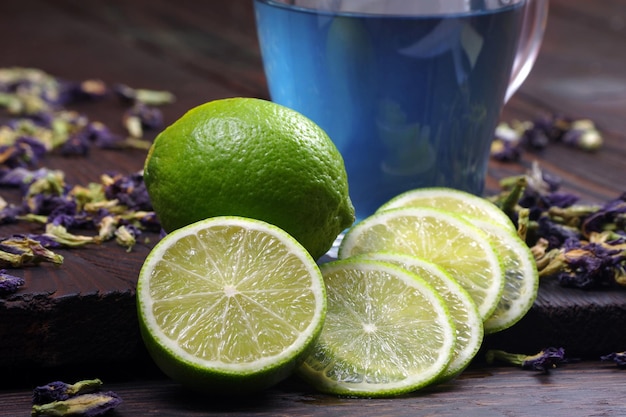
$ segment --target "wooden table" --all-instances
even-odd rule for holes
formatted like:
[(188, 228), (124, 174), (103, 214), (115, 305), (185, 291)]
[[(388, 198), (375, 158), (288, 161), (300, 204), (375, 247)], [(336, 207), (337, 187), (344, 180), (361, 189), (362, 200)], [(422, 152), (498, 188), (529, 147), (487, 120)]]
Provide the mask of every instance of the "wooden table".
[[(213, 99), (234, 96), (268, 97), (256, 36), (251, 1), (208, 2), (155, 0), (151, 1), (7, 0), (0, 2), (0, 67), (21, 66), (38, 67), (56, 76), (72, 80), (100, 79), (108, 83), (171, 91), (178, 97), (176, 102), (163, 108), (166, 123), (172, 122), (191, 107)], [(487, 366), (479, 360), (458, 379), (405, 398), (382, 400), (353, 400), (320, 395), (293, 377), (256, 397), (234, 400), (202, 399), (185, 392), (159, 373), (142, 351), (134, 361), (116, 365), (109, 362), (83, 367), (35, 368), (20, 376), (13, 370), (0, 372), (0, 416), (29, 416), (32, 387), (59, 379), (71, 382), (78, 378), (102, 377), (108, 389), (116, 391), (125, 400), (113, 415), (198, 416), (202, 415), (317, 416), (336, 415), (399, 416), (404, 415), (561, 416), (626, 415), (626, 372), (593, 358), (565, 365), (545, 376), (516, 368)], [(614, 198), (626, 190), (626, 58), (623, 52), (626, 39), (626, 5), (620, 0), (551, 0), (550, 16), (543, 46), (532, 74), (502, 112), (502, 120), (531, 120), (540, 115), (556, 113), (593, 119), (604, 134), (605, 144), (599, 152), (587, 153), (557, 144), (538, 154), (526, 153), (518, 164), (491, 162), (487, 186), (496, 190), (498, 178), (525, 172), (536, 159), (543, 169), (564, 179), (563, 190), (578, 193), (584, 201), (599, 202)], [(141, 168), (145, 154), (141, 151), (125, 152), (94, 152), (84, 161), (51, 157), (46, 163), (51, 167), (66, 169), (68, 179), (78, 184), (96, 180), (110, 166), (128, 174)], [(139, 247), (130, 255), (121, 251), (103, 257), (98, 253), (83, 253), (75, 258), (98, 266), (101, 274), (113, 274), (123, 277), (135, 276), (148, 247)], [(80, 110), (120, 129), (120, 108), (110, 104), (84, 105)], [(81, 266), (66, 266), (71, 273), (79, 271)]]

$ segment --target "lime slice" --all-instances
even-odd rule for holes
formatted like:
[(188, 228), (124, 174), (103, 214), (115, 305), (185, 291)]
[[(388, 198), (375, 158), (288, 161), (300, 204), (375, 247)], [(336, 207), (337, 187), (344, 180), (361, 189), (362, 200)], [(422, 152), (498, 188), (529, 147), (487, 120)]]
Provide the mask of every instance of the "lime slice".
[(393, 198), (381, 206), (378, 211), (382, 211), (402, 207), (419, 206), (436, 208), (455, 213), (465, 217), (476, 218), (496, 223), (509, 228), (515, 231), (515, 226), (509, 217), (497, 206), (491, 202), (481, 197), (456, 189), (441, 187), (432, 187), (430, 188), (422, 188), (407, 191)]
[(368, 259), (392, 263), (418, 275), (431, 285), (442, 297), (447, 304), (456, 329), (456, 342), (452, 360), (438, 379), (443, 380), (450, 379), (456, 376), (464, 370), (475, 356), (480, 348), (484, 335), (483, 323), (481, 319), (476, 305), (467, 291), (442, 268), (437, 265), (420, 258), (391, 252), (376, 252), (353, 257), (353, 259)]
[(503, 290), (504, 282), (504, 275), (498, 256), (487, 235), (468, 221), (451, 213), (436, 209), (420, 207), (407, 207), (378, 212), (358, 223), (348, 230), (339, 248), (338, 255), (341, 260), (358, 254), (384, 251), (397, 252), (419, 257), (437, 264), (453, 276), (470, 295), (476, 304), (482, 320), (486, 320), (496, 308)]
[(535, 260), (528, 246), (516, 233), (488, 222), (478, 222), (477, 224), (492, 240), (502, 262), (505, 275), (505, 282), (501, 298), (494, 312), (484, 323), (485, 333), (490, 334), (509, 328), (520, 320), (531, 308), (537, 296), (539, 281), (538, 272)]
[(140, 272), (137, 289), (138, 310), (141, 333), (147, 348), (158, 366), (173, 379), (195, 390), (228, 393), (258, 390), (272, 385), (289, 375), (299, 365), (321, 331), (326, 309), (325, 287), (319, 268), (309, 254), (295, 239), (279, 228), (260, 221), (236, 217), (216, 217), (186, 226), (164, 237), (149, 254)]
[(328, 295), (328, 311), (325, 324), (319, 339), (310, 355), (299, 369), (299, 373), (318, 390), (332, 394), (372, 397), (385, 397), (398, 395), (416, 390), (433, 382), (446, 367), (451, 359), (455, 342), (455, 330), (445, 302), (426, 282), (408, 271), (386, 262), (363, 260), (338, 260), (321, 265)]

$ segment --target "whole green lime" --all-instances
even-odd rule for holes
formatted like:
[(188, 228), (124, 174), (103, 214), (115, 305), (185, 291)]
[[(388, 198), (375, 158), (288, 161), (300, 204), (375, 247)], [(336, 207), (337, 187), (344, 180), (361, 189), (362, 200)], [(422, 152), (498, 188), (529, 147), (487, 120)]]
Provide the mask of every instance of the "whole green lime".
[(354, 209), (349, 197), (347, 177), (342, 157), (328, 135), (315, 123), (298, 112), (266, 100), (238, 97), (212, 101), (191, 109), (157, 136), (146, 158), (144, 169), (144, 180), (154, 209), (165, 231), (169, 232), (202, 219), (224, 215), (241, 216), (265, 221), (281, 228), (293, 236), (317, 259), (329, 250), (339, 233), (354, 223)]

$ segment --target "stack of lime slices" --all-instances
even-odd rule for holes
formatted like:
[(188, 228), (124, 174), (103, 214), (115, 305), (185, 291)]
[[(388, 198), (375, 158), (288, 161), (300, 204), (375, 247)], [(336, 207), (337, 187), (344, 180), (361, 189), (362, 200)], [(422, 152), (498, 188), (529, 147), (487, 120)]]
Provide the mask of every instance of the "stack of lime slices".
[(506, 216), (489, 201), (455, 190), (435, 188), (410, 191), (388, 202), (374, 214), (348, 230), (339, 248), (339, 259), (318, 265), (300, 243), (282, 230), (265, 222), (241, 217), (217, 217), (188, 225), (165, 236), (147, 257), (139, 277), (137, 295), (140, 327), (146, 346), (160, 368), (172, 378), (195, 390), (233, 394), (264, 389), (296, 372), (321, 392), (360, 397), (387, 397), (400, 395), (455, 377), (467, 367), (479, 349), (485, 334), (505, 329), (516, 323), (530, 308), (537, 294), (538, 276), (531, 253)]
[[(436, 188), (425, 188), (409, 191), (394, 198), (380, 208), (379, 212), (402, 207), (433, 207), (464, 218), (486, 234), (492, 248), (500, 260), (504, 284), (495, 309), (484, 317), (485, 333), (490, 334), (509, 328), (520, 320), (530, 309), (536, 298), (539, 284), (538, 273), (534, 258), (527, 245), (518, 234), (510, 218), (499, 208), (488, 200), (463, 191), (448, 188), (438, 187)], [(480, 307), (480, 299), (475, 297), (475, 300)]]
[[(372, 215), (348, 230), (338, 250), (339, 260), (321, 266), (329, 295), (326, 323), (311, 355), (299, 372), (318, 389), (329, 393), (371, 397), (392, 396), (412, 391), (422, 386), (452, 378), (462, 372), (480, 348), (484, 334), (502, 330), (515, 324), (531, 307), (537, 294), (538, 275), (530, 250), (517, 234), (511, 221), (500, 209), (487, 200), (460, 191), (444, 188), (429, 188), (410, 191), (391, 200)], [(443, 299), (446, 309), (431, 309), (428, 321), (423, 320), (424, 313), (419, 311), (406, 315), (407, 304), (417, 302), (406, 298), (407, 290), (391, 284), (386, 272), (390, 263), (411, 273), (414, 281), (425, 287), (430, 286)], [(449, 321), (455, 329), (453, 345), (443, 343)], [(421, 324), (416, 327), (404, 328), (407, 323), (415, 324), (412, 318)], [(441, 369), (433, 377), (433, 369)], [(362, 266), (367, 261), (375, 263)]]

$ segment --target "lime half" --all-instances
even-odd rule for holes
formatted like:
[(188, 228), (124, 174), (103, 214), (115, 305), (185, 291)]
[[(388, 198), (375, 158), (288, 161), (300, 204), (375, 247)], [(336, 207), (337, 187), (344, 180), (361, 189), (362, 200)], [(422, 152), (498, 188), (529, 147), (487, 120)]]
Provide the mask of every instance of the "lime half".
[(407, 207), (378, 212), (358, 223), (347, 232), (339, 248), (338, 255), (342, 259), (359, 254), (384, 251), (397, 252), (422, 258), (434, 263), (445, 269), (470, 295), (477, 306), (482, 320), (486, 320), (496, 308), (502, 294), (504, 283), (504, 275), (499, 258), (487, 235), (473, 224), (459, 216), (442, 210), (420, 207)]
[(393, 396), (416, 390), (433, 382), (447, 366), (452, 357), (455, 341), (454, 325), (444, 300), (423, 280), (406, 270), (385, 262), (362, 260), (340, 260), (322, 264), (321, 269), (327, 286), (328, 302), (328, 313), (322, 333), (311, 354), (299, 369), (301, 375), (320, 391), (334, 394), (369, 397), (382, 397)]
[(140, 272), (137, 290), (138, 312), (141, 332), (147, 348), (158, 366), (173, 379), (195, 390), (232, 393), (264, 389), (290, 375), (301, 362), (322, 329), (326, 308), (325, 288), (319, 268), (305, 249), (293, 238), (281, 229), (261, 221), (237, 217), (216, 217), (186, 226), (164, 237), (149, 254)]

